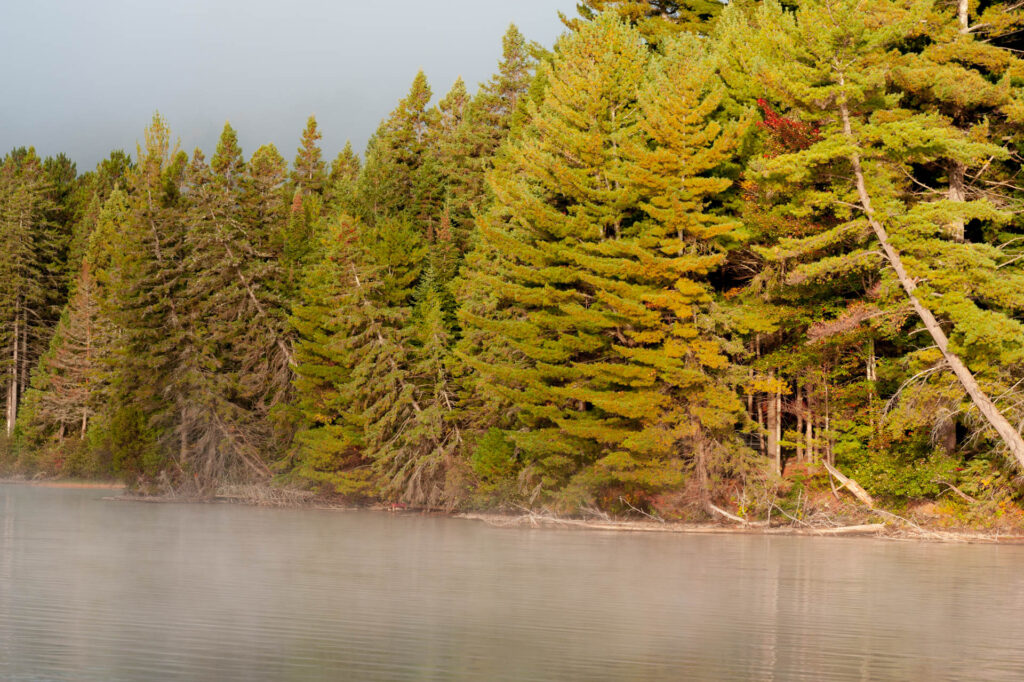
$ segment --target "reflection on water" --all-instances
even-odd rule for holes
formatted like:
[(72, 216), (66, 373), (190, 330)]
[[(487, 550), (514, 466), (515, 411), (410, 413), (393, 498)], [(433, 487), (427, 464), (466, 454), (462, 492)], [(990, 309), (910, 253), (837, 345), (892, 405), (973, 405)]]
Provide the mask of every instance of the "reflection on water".
[(493, 529), (475, 522), (380, 513), (267, 510), (231, 506), (116, 503), (101, 501), (104, 492), (0, 485), (0, 680), (627, 680), (1024, 679), (1024, 642), (1017, 631), (1024, 600), (1024, 547), (912, 544), (864, 539), (641, 535), (570, 531)]

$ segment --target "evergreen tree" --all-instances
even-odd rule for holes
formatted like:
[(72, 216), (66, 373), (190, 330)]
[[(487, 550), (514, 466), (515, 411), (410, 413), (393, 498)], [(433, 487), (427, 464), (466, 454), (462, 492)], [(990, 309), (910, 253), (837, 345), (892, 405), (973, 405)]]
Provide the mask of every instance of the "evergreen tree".
[(51, 326), (54, 293), (62, 288), (61, 268), (56, 267), (54, 262), (66, 244), (50, 223), (50, 217), (55, 209), (41, 161), (32, 148), (14, 150), (4, 158), (0, 168), (0, 347), (5, 349), (0, 368), (3, 372), (6, 402), (6, 435), (11, 436), (17, 419), (18, 407), (28, 385), (29, 371), (45, 348)]
[(654, 354), (643, 347), (666, 340), (658, 318), (643, 302), (645, 265), (660, 244), (645, 245), (640, 196), (630, 177), (629, 151), (638, 145), (640, 130), (639, 84), (643, 82), (648, 59), (635, 31), (606, 15), (562, 41), (553, 67), (544, 67), (549, 89), (542, 105), (531, 111), (530, 133), (505, 155), (517, 172), (493, 173), (492, 186), (497, 204), (482, 221), (482, 243), (469, 264), (465, 296), (470, 302), (460, 313), (468, 337), (462, 354), (479, 375), (478, 392), (495, 394), (516, 407), (523, 430), (510, 433), (543, 487), (557, 491), (573, 480), (572, 496), (587, 497), (593, 489), (604, 495), (642, 495), (680, 482), (680, 463), (671, 447), (678, 435), (661, 419), (671, 408), (669, 397), (654, 386), (656, 371), (636, 360), (654, 361)]
[(350, 325), (359, 311), (360, 270), (363, 266), (359, 246), (359, 229), (357, 220), (343, 214), (330, 222), (321, 247), (322, 258), (308, 270), (303, 280), (299, 300), (289, 321), (297, 336), (295, 381), (296, 407), (303, 422), (296, 436), (294, 470), (297, 475), (341, 494), (358, 497), (372, 495), (373, 478), (370, 461), (363, 456), (361, 428), (348, 391), (354, 358), (345, 347)]
[(474, 212), (483, 210), (490, 198), (484, 176), (493, 164), (493, 157), (517, 120), (524, 118), (526, 95), (533, 77), (533, 61), (527, 51), (525, 39), (513, 24), (503, 36), (503, 54), (496, 74), (481, 86), (477, 94), (469, 101), (460, 78), (439, 108), (441, 121), (435, 134), (436, 140), (431, 149), (436, 158), (444, 188), (444, 210), (451, 225), (456, 246), (464, 252), (468, 249), (474, 230)]
[(684, 31), (707, 34), (726, 4), (716, 0), (584, 0), (577, 5), (579, 18), (571, 18), (561, 15), (563, 22), (574, 30), (579, 30), (583, 21), (592, 21), (603, 12), (608, 12), (636, 27), (646, 40), (654, 43), (666, 37)]
[[(887, 265), (880, 287), (891, 294), (901, 292), (978, 411), (1017, 462), (1024, 464), (1024, 440), (989, 397), (984, 384), (994, 379), (986, 369), (996, 364), (1017, 364), (1019, 325), (1006, 313), (1020, 304), (1012, 297), (988, 288), (998, 268), (998, 252), (987, 246), (961, 244), (947, 226), (973, 220), (999, 226), (1007, 217), (983, 197), (970, 201), (929, 201), (914, 192), (914, 179), (923, 167), (944, 161), (979, 167), (988, 158), (1005, 158), (1008, 152), (999, 145), (973, 138), (943, 118), (914, 107), (914, 102), (885, 88), (885, 75), (892, 66), (877, 55), (898, 55), (893, 49), (917, 35), (933, 4), (927, 1), (905, 6), (880, 0), (868, 8), (838, 0), (804, 3), (793, 16), (774, 4), (765, 5), (756, 15), (756, 38), (735, 33), (734, 40), (758, 40), (763, 60), (755, 76), (761, 84), (800, 118), (820, 123), (820, 140), (801, 152), (780, 155), (765, 162), (760, 177), (790, 184), (817, 183), (803, 194), (804, 207), (826, 207), (835, 217), (835, 224), (818, 242), (834, 244), (836, 256), (812, 266), (818, 277), (830, 269)], [(952, 329), (947, 334), (937, 315)]]
[(297, 188), (301, 188), (304, 194), (322, 194), (326, 188), (327, 180), (325, 165), (319, 145), (319, 141), (322, 137), (318, 129), (316, 120), (314, 116), (310, 116), (302, 133), (300, 145), (293, 163), (292, 182)]
[(413, 81), (409, 93), (381, 125), (368, 144), (364, 165), (357, 182), (356, 195), (356, 209), (359, 216), (372, 223), (377, 217), (398, 216), (417, 218), (431, 215), (437, 210), (422, 193), (433, 194), (435, 188), (422, 170), (428, 134), (434, 115), (427, 107), (433, 94), (423, 72), (419, 72)]
[(180, 427), (187, 430), (190, 464), (204, 489), (243, 467), (257, 477), (268, 473), (263, 459), (276, 450), (267, 411), (284, 400), (291, 378), (292, 351), (286, 335), (286, 303), (280, 299), (277, 261), (268, 251), (273, 226), (246, 219), (246, 196), (252, 185), (233, 129), (226, 124), (211, 164), (207, 168), (198, 150), (188, 170), (188, 223), (186, 268), (189, 274), (187, 287), (179, 298), (188, 318), (189, 341), (193, 347), (178, 372), (177, 380), (189, 383), (194, 397), (182, 414), (189, 421)]
[(119, 248), (113, 255), (111, 269), (118, 273), (111, 291), (112, 322), (122, 330), (111, 387), (110, 413), (105, 421), (107, 447), (112, 451), (117, 466), (131, 482), (157, 479), (169, 462), (177, 462), (170, 475), (177, 485), (192, 475), (188, 468), (189, 435), (184, 412), (195, 397), (181, 375), (182, 359), (190, 357), (193, 346), (184, 310), (179, 309), (179, 300), (188, 280), (184, 266), (186, 225), (180, 201), (188, 157), (170, 144), (170, 132), (164, 119), (157, 113), (137, 151), (138, 164), (129, 181), (129, 204), (121, 226)]
[(32, 388), (26, 396), (26, 411), (32, 415), (29, 421), (32, 427), (51, 432), (56, 429), (58, 440), (70, 433), (84, 440), (90, 420), (100, 408), (103, 356), (109, 351), (113, 333), (110, 323), (102, 313), (98, 286), (89, 261), (84, 261), (75, 286), (75, 291), (56, 329), (48, 351), (42, 358), (32, 377)]
[(324, 197), (325, 205), (332, 211), (342, 210), (351, 211), (353, 206), (355, 187), (362, 165), (360, 160), (353, 150), (350, 142), (346, 141), (345, 146), (332, 163), (331, 166)]

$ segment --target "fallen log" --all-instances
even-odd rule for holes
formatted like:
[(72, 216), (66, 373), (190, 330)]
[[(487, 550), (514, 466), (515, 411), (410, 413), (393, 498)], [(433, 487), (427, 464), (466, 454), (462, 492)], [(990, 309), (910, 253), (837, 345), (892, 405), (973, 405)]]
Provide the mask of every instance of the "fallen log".
[(740, 517), (730, 513), (709, 502), (707, 506), (709, 510), (733, 522), (748, 525), (748, 521)]
[(840, 482), (839, 490), (845, 487), (860, 501), (870, 509), (874, 509), (875, 503), (873, 499), (857, 482), (841, 473), (827, 462), (822, 462), (828, 473)]

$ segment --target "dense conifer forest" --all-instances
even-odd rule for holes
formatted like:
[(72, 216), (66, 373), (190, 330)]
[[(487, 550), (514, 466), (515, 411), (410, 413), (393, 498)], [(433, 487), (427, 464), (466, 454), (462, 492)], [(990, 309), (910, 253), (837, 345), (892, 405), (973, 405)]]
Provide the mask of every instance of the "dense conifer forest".
[(349, 146), (325, 156), (316, 119), (310, 116), (291, 164), (272, 144), (243, 152), (229, 123), (212, 154), (178, 149), (169, 122), (156, 114), (133, 155), (119, 150), (84, 174), (64, 155), (41, 160), (32, 148), (13, 149), (0, 164), (0, 344), (5, 407), (0, 470), (8, 474), (120, 478), (140, 492), (211, 496), (223, 485), (243, 483), (306, 489), (356, 502), (380, 501), (429, 508), (544, 508), (566, 514), (640, 512), (665, 518), (700, 518), (721, 509), (750, 518), (776, 507), (801, 514), (807, 497), (846, 475), (862, 499), (897, 509), (926, 500), (951, 515), (977, 522), (1021, 515), (1024, 409), (1024, 8), (1015, 0), (735, 0), (585, 0), (550, 50), (509, 27), (494, 75), (474, 90), (458, 79), (443, 95), (420, 72), (360, 155)]

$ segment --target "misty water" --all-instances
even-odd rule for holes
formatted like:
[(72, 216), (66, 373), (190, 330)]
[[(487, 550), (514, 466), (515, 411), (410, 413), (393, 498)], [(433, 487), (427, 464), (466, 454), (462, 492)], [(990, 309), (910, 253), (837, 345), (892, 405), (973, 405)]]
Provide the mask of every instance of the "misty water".
[(872, 539), (645, 534), (492, 528), (473, 521), (407, 514), (265, 509), (219, 505), (148, 504), (104, 501), (109, 492), (0, 485), (0, 680), (624, 680), (1023, 679), (1024, 639), (1019, 635), (1024, 598), (1024, 547), (886, 542)]

